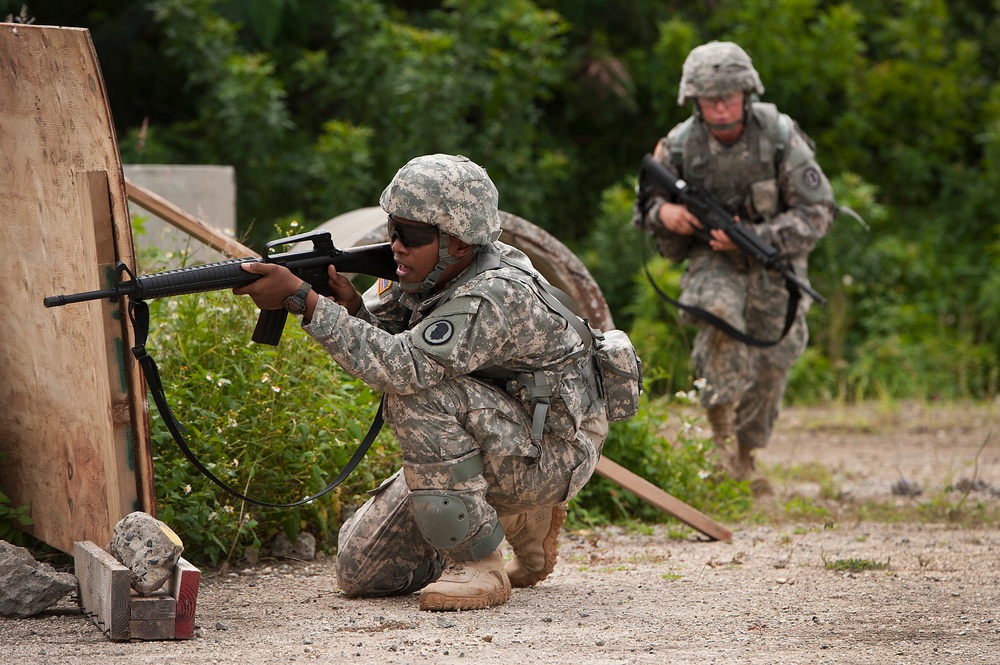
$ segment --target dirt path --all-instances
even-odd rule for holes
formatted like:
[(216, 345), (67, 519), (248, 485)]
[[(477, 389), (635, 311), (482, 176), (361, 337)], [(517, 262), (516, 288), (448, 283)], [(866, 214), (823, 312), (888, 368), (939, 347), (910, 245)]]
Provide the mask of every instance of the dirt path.
[[(508, 604), (488, 611), (439, 614), (417, 611), (416, 596), (375, 601), (340, 597), (329, 561), (262, 564), (254, 569), (206, 575), (198, 598), (198, 638), (184, 642), (110, 643), (68, 598), (42, 617), (0, 621), (0, 656), (10, 663), (220, 663), (229, 664), (307, 662), (408, 663), (996, 663), (1000, 657), (1000, 534), (995, 521), (977, 526), (973, 516), (996, 515), (1000, 482), (1000, 430), (996, 430), (1000, 406), (934, 409), (905, 406), (890, 413), (870, 406), (847, 409), (788, 409), (783, 416), (778, 434), (761, 459), (778, 492), (759, 504), (759, 521), (735, 526), (732, 543), (671, 539), (661, 526), (641, 535), (613, 529), (563, 534), (560, 562), (550, 579), (533, 589), (517, 590)], [(863, 505), (887, 505), (918, 515), (917, 506), (932, 501), (951, 509), (952, 523), (897, 523), (857, 521)], [(902, 477), (924, 489), (919, 497), (893, 495), (891, 486)], [(968, 493), (944, 490), (964, 478), (979, 481)], [(808, 510), (790, 515), (789, 504)]]

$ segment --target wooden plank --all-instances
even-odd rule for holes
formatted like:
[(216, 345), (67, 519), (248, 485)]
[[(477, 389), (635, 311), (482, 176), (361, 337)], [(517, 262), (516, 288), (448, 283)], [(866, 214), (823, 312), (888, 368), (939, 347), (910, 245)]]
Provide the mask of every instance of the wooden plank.
[(715, 540), (727, 541), (732, 539), (732, 533), (727, 529), (696, 509), (683, 502), (641, 477), (609, 459), (603, 456), (599, 461), (596, 469), (597, 473), (628, 490), (647, 502), (682, 521), (686, 524)]
[(150, 190), (127, 178), (125, 179), (128, 198), (133, 202), (214, 249), (234, 258), (241, 258), (249, 256), (258, 256), (255, 252), (211, 226), (206, 224)]
[(130, 635), (132, 640), (158, 640), (173, 639), (175, 635), (176, 611), (177, 603), (175, 598), (165, 591), (159, 591), (148, 596), (140, 596), (133, 591), (130, 602), (131, 608)]
[(174, 633), (173, 626), (176, 616), (176, 599), (168, 592), (164, 590), (158, 591), (143, 597), (133, 590), (130, 597), (130, 616), (133, 623), (137, 621), (150, 621), (169, 620), (171, 625), (170, 633), (167, 637), (172, 638)]
[[(25, 529), (40, 540), (71, 554), (76, 541), (109, 542), (114, 525), (132, 510), (156, 511), (146, 397), (138, 365), (128, 355), (120, 361), (107, 335), (113, 323), (99, 305), (45, 309), (40, 303), (46, 295), (92, 290), (107, 280), (98, 265), (112, 256), (135, 266), (123, 174), (106, 92), (89, 32), (79, 28), (5, 24), (0, 29), (0, 244), (9, 249), (5, 280), (0, 280), (0, 366), (3, 376), (0, 387), (0, 484), (14, 505), (31, 504), (34, 525)], [(124, 367), (130, 398), (127, 408), (110, 394), (120, 394), (120, 366)], [(119, 335), (125, 349), (131, 347), (128, 330)], [(95, 223), (106, 230), (99, 249)]]
[(79, 597), (82, 608), (111, 640), (125, 641), (130, 639), (130, 620), (131, 574), (129, 570), (97, 545), (89, 541), (81, 541), (74, 544), (75, 570), (80, 589)]
[[(132, 451), (130, 400), (123, 333), (121, 305), (104, 300), (89, 303), (93, 321), (102, 323), (92, 327), (94, 348), (104, 347), (105, 367), (96, 367), (100, 403), (110, 405), (111, 437), (98, 442), (100, 446), (99, 471), (113, 470), (111, 474), (124, 482), (107, 485), (108, 515), (125, 516), (136, 509), (135, 474)], [(77, 173), (77, 185), (84, 225), (92, 226), (98, 273), (103, 277), (99, 288), (107, 288), (114, 285), (117, 254), (113, 232), (107, 171)], [(126, 489), (123, 483), (130, 483)]]
[(189, 639), (193, 637), (195, 625), (196, 604), (200, 579), (200, 571), (182, 557), (178, 561), (175, 567), (174, 574), (169, 583), (170, 594), (176, 599), (176, 619), (174, 634), (176, 639)]

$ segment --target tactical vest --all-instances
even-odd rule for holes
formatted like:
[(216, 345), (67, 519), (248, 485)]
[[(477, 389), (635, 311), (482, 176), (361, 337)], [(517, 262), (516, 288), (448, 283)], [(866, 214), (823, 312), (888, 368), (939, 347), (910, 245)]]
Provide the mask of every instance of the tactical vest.
[[(705, 125), (690, 117), (680, 127), (671, 141), (671, 160), (681, 176), (690, 184), (710, 194), (728, 211), (744, 220), (756, 223), (764, 220), (762, 214), (755, 209), (750, 193), (754, 183), (777, 179), (779, 166), (783, 158), (794, 123), (789, 116), (778, 111), (776, 106), (770, 103), (755, 102), (751, 106), (744, 133), (736, 143), (723, 149), (727, 151), (722, 159), (712, 154), (711, 137)], [(785, 207), (783, 202), (778, 202), (779, 210), (772, 211), (771, 216)]]

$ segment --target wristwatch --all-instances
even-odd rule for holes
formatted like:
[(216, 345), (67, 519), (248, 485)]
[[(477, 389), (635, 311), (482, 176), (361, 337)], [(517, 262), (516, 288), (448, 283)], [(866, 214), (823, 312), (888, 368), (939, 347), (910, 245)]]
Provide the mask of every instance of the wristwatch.
[(304, 280), (297, 291), (293, 294), (287, 297), (284, 302), (285, 309), (292, 314), (300, 315), (306, 313), (306, 298), (312, 286)]

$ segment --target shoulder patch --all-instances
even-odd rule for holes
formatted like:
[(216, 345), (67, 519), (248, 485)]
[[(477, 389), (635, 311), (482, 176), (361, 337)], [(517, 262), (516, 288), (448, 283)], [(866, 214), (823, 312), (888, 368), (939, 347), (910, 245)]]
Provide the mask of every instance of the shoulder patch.
[(423, 340), (428, 344), (434, 346), (439, 346), (447, 343), (454, 336), (454, 326), (450, 321), (442, 319), (443, 320), (437, 320), (424, 328), (422, 335)]
[(392, 281), (385, 278), (379, 278), (377, 284), (377, 294), (381, 295), (385, 292), (390, 289), (393, 283)]
[(822, 178), (817, 168), (813, 166), (810, 166), (802, 171), (801, 179), (804, 187), (810, 190), (815, 190), (819, 188), (822, 183)]

